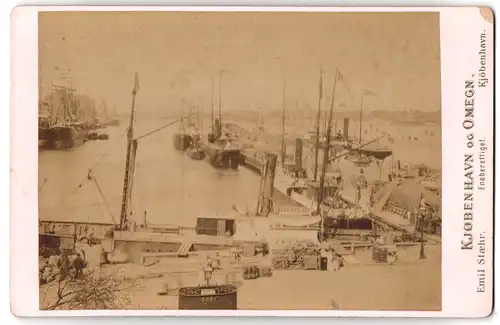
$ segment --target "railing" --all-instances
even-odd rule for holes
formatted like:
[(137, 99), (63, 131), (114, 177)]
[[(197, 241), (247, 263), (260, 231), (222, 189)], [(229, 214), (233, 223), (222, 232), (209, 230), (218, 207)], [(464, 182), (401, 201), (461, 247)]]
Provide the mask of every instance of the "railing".
[(274, 211), (278, 214), (295, 214), (306, 215), (310, 215), (310, 209), (305, 207), (275, 207)]

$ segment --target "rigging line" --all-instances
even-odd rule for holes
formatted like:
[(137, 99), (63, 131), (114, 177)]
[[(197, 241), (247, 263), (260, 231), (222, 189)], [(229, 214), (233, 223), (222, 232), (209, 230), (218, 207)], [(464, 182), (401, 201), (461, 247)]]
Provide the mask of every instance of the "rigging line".
[[(69, 196), (64, 199), (59, 200), (59, 201), (52, 206), (50, 210), (52, 210), (56, 207), (62, 204), (63, 205), (73, 197), (78, 191), (78, 190), (82, 188), (84, 184), (88, 179), (88, 175), (86, 175), (82, 181), (78, 183), (77, 187), (76, 188)], [(91, 169), (98, 165), (97, 164), (101, 162), (103, 158), (111, 152), (114, 147), (111, 146), (106, 153), (105, 153), (91, 165)], [(123, 136), (123, 135), (127, 133), (127, 131), (126, 131), (117, 137), (119, 138)]]
[(60, 200), (51, 207), (50, 210), (52, 210), (57, 207), (57, 206), (62, 204), (63, 205), (67, 203), (78, 191), (78, 190), (82, 188), (84, 184), (88, 179), (88, 176), (86, 176), (79, 184), (76, 188), (69, 196), (64, 199), (62, 199)]
[(159, 128), (153, 130), (141, 136), (135, 138), (134, 140), (137, 141), (143, 138), (153, 134), (159, 131), (172, 125), (182, 121), (192, 115), (193, 114), (189, 115), (188, 115), (176, 120), (169, 123)]
[[(90, 168), (93, 169), (98, 164), (115, 148), (114, 146), (110, 146), (108, 150), (99, 158), (92, 164)], [(128, 131), (127, 130), (118, 136), (118, 139), (124, 136)]]
[(384, 135), (375, 139), (358, 146), (358, 147), (350, 149), (352, 150), (347, 150), (347, 152), (343, 154), (337, 156), (331, 159), (329, 159), (329, 162), (333, 162), (341, 158), (350, 154), (352, 152), (350, 151), (355, 151), (360, 149), (385, 137), (385, 135)]
[[(103, 218), (102, 203), (100, 199), (100, 196), (102, 200), (103, 199), (99, 192), (97, 191), (98, 192), (94, 192), (96, 204), (94, 205), (97, 206), (97, 213), (100, 213), (100, 219), (102, 219)], [(90, 216), (88, 216), (88, 221), (92, 221), (90, 219)]]
[(92, 170), (89, 170), (89, 174), (90, 174), (99, 193), (107, 209), (111, 216), (112, 220), (114, 224), (117, 224), (113, 213), (106, 199), (96, 178), (94, 172), (93, 174)]

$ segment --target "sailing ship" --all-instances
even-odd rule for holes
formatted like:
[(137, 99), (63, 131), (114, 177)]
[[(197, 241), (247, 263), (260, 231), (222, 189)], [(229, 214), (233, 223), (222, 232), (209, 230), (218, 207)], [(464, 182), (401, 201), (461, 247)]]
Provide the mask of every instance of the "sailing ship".
[(360, 116), (359, 141), (359, 146), (350, 148), (352, 152), (356, 154), (360, 157), (371, 157), (375, 159), (382, 160), (392, 155), (392, 149), (386, 146), (381, 146), (378, 141), (383, 137), (367, 142), (369, 143), (362, 144), (362, 137), (363, 115), (363, 110), (364, 98), (366, 95), (370, 96), (377, 96), (370, 91), (365, 90), (361, 95)]
[(53, 85), (53, 90), (55, 90), (56, 98), (59, 103), (59, 111), (61, 115), (57, 114), (55, 117), (55, 122), (48, 130), (48, 147), (57, 150), (66, 150), (75, 148), (81, 146), (86, 140), (86, 135), (87, 131), (84, 124), (77, 114), (81, 115), (82, 113), (79, 101), (76, 100), (73, 94), (75, 91), (73, 88)]
[[(341, 176), (334, 174), (327, 175), (327, 168), (330, 163), (329, 156), (331, 149), (331, 126), (334, 113), (334, 106), (335, 90), (337, 79), (337, 75), (335, 78), (329, 117), (325, 117), (326, 123), (326, 128), (323, 144), (320, 138), (321, 112), (321, 103), (323, 92), (322, 71), (320, 71), (318, 111), (315, 126), (315, 131), (310, 132), (310, 140), (315, 142), (314, 163), (314, 169), (312, 179), (308, 177), (307, 173), (303, 172), (301, 160), (302, 148), (296, 148), (296, 159), (295, 174), (289, 173), (285, 167), (285, 140), (284, 136), (285, 132), (285, 98), (283, 102), (282, 127), (282, 168), (278, 169), (276, 175), (275, 187), (281, 192), (291, 197), (292, 199), (305, 207), (310, 208), (313, 213), (318, 214), (321, 212), (325, 204), (324, 198), (336, 196), (341, 184)], [(323, 156), (322, 171), (318, 180), (319, 158), (319, 152), (322, 151)], [(302, 142), (295, 144), (302, 146)]]
[(214, 118), (213, 91), (213, 80), (212, 83), (212, 102), (211, 106), (212, 122), (211, 133), (208, 135), (207, 142), (202, 144), (202, 149), (208, 158), (210, 163), (217, 169), (229, 170), (238, 170), (239, 166), (244, 163), (244, 159), (239, 148), (235, 145), (232, 133), (223, 131), (222, 122), (222, 92), (219, 80), (219, 103), (218, 118)]
[(38, 112), (38, 145), (39, 149), (43, 149), (48, 147), (50, 138), (50, 129), (53, 123), (51, 114), (50, 110), (50, 106), (47, 102), (43, 101), (43, 97), (42, 92), (43, 88), (43, 82), (41, 64), (39, 64), (39, 78), (38, 85), (39, 83), (38, 96), (39, 109)]
[(174, 146), (177, 150), (182, 151), (186, 151), (193, 148), (198, 144), (201, 139), (201, 133), (200, 131), (192, 119), (192, 112), (190, 106), (187, 118), (187, 125), (185, 125), (183, 120), (180, 125), (179, 131), (173, 135)]
[(44, 109), (40, 109), (39, 111), (38, 122), (38, 145), (39, 149), (43, 149), (48, 147), (50, 138), (50, 129), (52, 125), (51, 115), (44, 111)]

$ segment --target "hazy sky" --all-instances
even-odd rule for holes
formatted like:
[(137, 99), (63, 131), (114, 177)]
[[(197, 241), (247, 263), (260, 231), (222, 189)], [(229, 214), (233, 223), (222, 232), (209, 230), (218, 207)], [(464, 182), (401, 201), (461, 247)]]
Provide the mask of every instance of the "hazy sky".
[(209, 110), (211, 94), (211, 79), (215, 79), (215, 96), (217, 101), (219, 71), (224, 70), (222, 81), (224, 110), (263, 108), (280, 108), (283, 100), (283, 85), (286, 78), (286, 97), (289, 106), (306, 106), (317, 107), (319, 70), (322, 64), (324, 69), (324, 95), (330, 97), (335, 67), (339, 68), (346, 81), (338, 83), (336, 102), (345, 105), (346, 109), (358, 110), (363, 88), (375, 92), (379, 97), (365, 97), (365, 109), (415, 109), (435, 111), (440, 109), (439, 17), (437, 13), (262, 13), (96, 12), (53, 12), (39, 14), (40, 58), (43, 75), (44, 93), (49, 93), (51, 82), (61, 83), (61, 73), (69, 69), (75, 86), (82, 92), (87, 92), (99, 101), (106, 99), (110, 108), (116, 103), (118, 111), (129, 110), (135, 71), (139, 74), (140, 91), (137, 97), (137, 109), (141, 111), (159, 111), (178, 113), (182, 101), (199, 105)]

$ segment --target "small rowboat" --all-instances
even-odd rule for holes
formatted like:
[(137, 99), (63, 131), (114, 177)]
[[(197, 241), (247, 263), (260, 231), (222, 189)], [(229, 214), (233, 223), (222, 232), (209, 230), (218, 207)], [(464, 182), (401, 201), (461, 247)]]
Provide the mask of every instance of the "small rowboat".
[(186, 151), (186, 155), (192, 159), (197, 160), (203, 160), (205, 157), (205, 153), (201, 150), (195, 148), (191, 148), (187, 150)]

